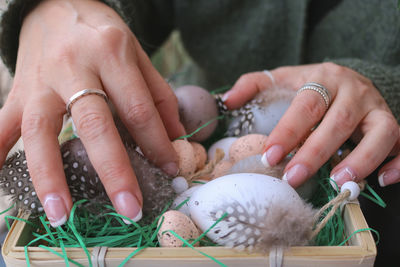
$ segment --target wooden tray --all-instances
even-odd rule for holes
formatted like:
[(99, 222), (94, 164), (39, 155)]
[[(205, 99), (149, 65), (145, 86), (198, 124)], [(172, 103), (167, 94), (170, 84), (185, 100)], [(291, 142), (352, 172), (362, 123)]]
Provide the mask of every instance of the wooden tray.
[[(311, 246), (293, 247), (284, 251), (282, 266), (373, 266), (376, 255), (376, 246), (370, 231), (363, 231), (353, 235), (345, 246)], [(157, 266), (176, 267), (180, 266), (191, 267), (219, 266), (218, 264), (190, 248), (146, 248), (133, 257), (123, 266), (130, 267), (143, 266), (150, 267)], [(12, 226), (2, 248), (3, 257), (8, 267), (26, 266), (24, 246), (32, 237), (30, 227), (21, 221), (15, 221)], [(222, 247), (202, 247), (197, 249), (219, 260), (227, 266), (232, 267), (252, 266), (253, 267), (270, 266), (270, 255), (241, 252)], [(369, 228), (358, 204), (350, 203), (343, 208), (346, 235), (349, 236), (357, 230)], [(28, 251), (31, 266), (46, 267), (66, 266), (63, 259), (44, 249), (36, 247), (29, 247)], [(93, 266), (103, 266), (112, 267), (117, 266), (130, 254), (137, 248), (109, 248), (105, 256), (104, 265), (94, 263)], [(87, 256), (81, 248), (66, 248), (68, 257), (84, 265), (89, 266)], [(53, 248), (58, 252), (62, 253), (61, 248)], [(93, 247), (88, 250), (92, 253)]]

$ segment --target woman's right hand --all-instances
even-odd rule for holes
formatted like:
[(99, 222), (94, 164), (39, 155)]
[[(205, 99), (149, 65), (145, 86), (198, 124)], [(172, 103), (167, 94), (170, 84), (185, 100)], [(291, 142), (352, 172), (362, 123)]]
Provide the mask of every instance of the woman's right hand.
[[(29, 170), (35, 189), (49, 219), (53, 226), (63, 224), (68, 216), (72, 203), (66, 181), (57, 137), (62, 127), (63, 116), (66, 112), (65, 105), (73, 94), (87, 88), (94, 88), (104, 90), (130, 133), (145, 155), (149, 159), (169, 174), (177, 174), (177, 157), (169, 140), (184, 134), (184, 130), (179, 121), (176, 96), (153, 66), (133, 34), (117, 13), (103, 3), (91, 0), (55, 0), (42, 2), (24, 18), (20, 39), (14, 83), (8, 98), (0, 113), (0, 166), (4, 162), (7, 153), (22, 134)], [(91, 161), (99, 176), (117, 212), (132, 219), (140, 219), (142, 198), (134, 172), (130, 165), (129, 158), (116, 128), (109, 108), (103, 98), (93, 95), (89, 95), (80, 99), (72, 106), (72, 117)]]

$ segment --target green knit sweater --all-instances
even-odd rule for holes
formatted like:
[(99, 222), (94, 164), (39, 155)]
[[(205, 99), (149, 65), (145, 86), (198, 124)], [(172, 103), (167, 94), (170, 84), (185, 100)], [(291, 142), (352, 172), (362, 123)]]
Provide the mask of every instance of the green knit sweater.
[[(351, 68), (372, 80), (389, 105), (400, 123), (400, 11), (396, 0), (268, 0), (212, 0), (102, 0), (119, 12), (139, 39), (146, 51), (150, 53), (160, 46), (174, 29), (179, 29), (185, 48), (202, 71), (207, 81), (215, 87), (233, 83), (242, 74), (252, 71), (275, 68), (279, 66), (331, 61)], [(5, 12), (1, 22), (0, 50), (2, 58), (12, 71), (15, 67), (19, 31), (24, 11), (37, 0), (15, 0), (9, 2), (9, 9)]]

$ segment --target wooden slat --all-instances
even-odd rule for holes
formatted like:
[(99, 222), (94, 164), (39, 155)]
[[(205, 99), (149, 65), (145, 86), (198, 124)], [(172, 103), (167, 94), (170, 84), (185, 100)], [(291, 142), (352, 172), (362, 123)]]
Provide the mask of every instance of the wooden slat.
[[(373, 266), (376, 254), (376, 248), (374, 240), (370, 232), (366, 231), (355, 234), (349, 241), (350, 245), (342, 246), (312, 246), (292, 247), (284, 252), (284, 266), (330, 266), (334, 265), (357, 266)], [(146, 248), (137, 254), (134, 258), (130, 260), (126, 267), (135, 266), (177, 266), (197, 267), (218, 266), (217, 264), (194, 250), (190, 248)], [(216, 258), (228, 266), (268, 266), (269, 260), (269, 254), (264, 255), (255, 253), (238, 252), (234, 250), (222, 247), (201, 247), (196, 249), (200, 250), (208, 255)], [(24, 250), (23, 246), (16, 246), (23, 233), (25, 223), (21, 221), (15, 221), (13, 224), (9, 233), (5, 240), (2, 250), (3, 256), (7, 264), (14, 267), (22, 266), (26, 266)], [(369, 228), (358, 204), (346, 204), (343, 214), (347, 236), (359, 229)], [(32, 266), (37, 266), (44, 267), (49, 266), (53, 267), (65, 265), (64, 261), (56, 255), (38, 247), (30, 247), (28, 250), (30, 259)], [(109, 248), (107, 252), (107, 256), (106, 260), (107, 266), (116, 266), (132, 252), (136, 248)], [(67, 253), (70, 258), (88, 266), (88, 261), (85, 254), (81, 248), (67, 248)], [(60, 248), (54, 249), (61, 252)]]

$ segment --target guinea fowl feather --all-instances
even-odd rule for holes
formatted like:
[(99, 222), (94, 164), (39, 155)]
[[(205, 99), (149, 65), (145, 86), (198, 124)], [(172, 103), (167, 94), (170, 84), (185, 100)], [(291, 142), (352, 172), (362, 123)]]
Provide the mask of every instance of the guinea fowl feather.
[[(76, 138), (62, 144), (60, 148), (66, 178), (73, 202), (83, 199), (88, 199), (87, 207), (98, 207), (99, 204), (112, 204), (107, 195), (106, 191), (89, 159), (85, 149), (80, 139)], [(158, 216), (168, 202), (173, 199), (175, 194), (171, 186), (171, 178), (166, 174), (147, 160), (136, 151), (136, 145), (132, 142), (125, 142), (125, 147), (128, 153), (131, 165), (135, 172), (143, 197), (143, 214), (152, 217)], [(11, 195), (17, 205), (17, 207), (29, 212), (34, 216), (44, 212), (35, 190), (30, 176), (24, 151), (19, 151), (8, 158), (0, 171), (0, 185), (6, 195)], [(92, 208), (93, 212), (102, 212), (98, 209)]]

